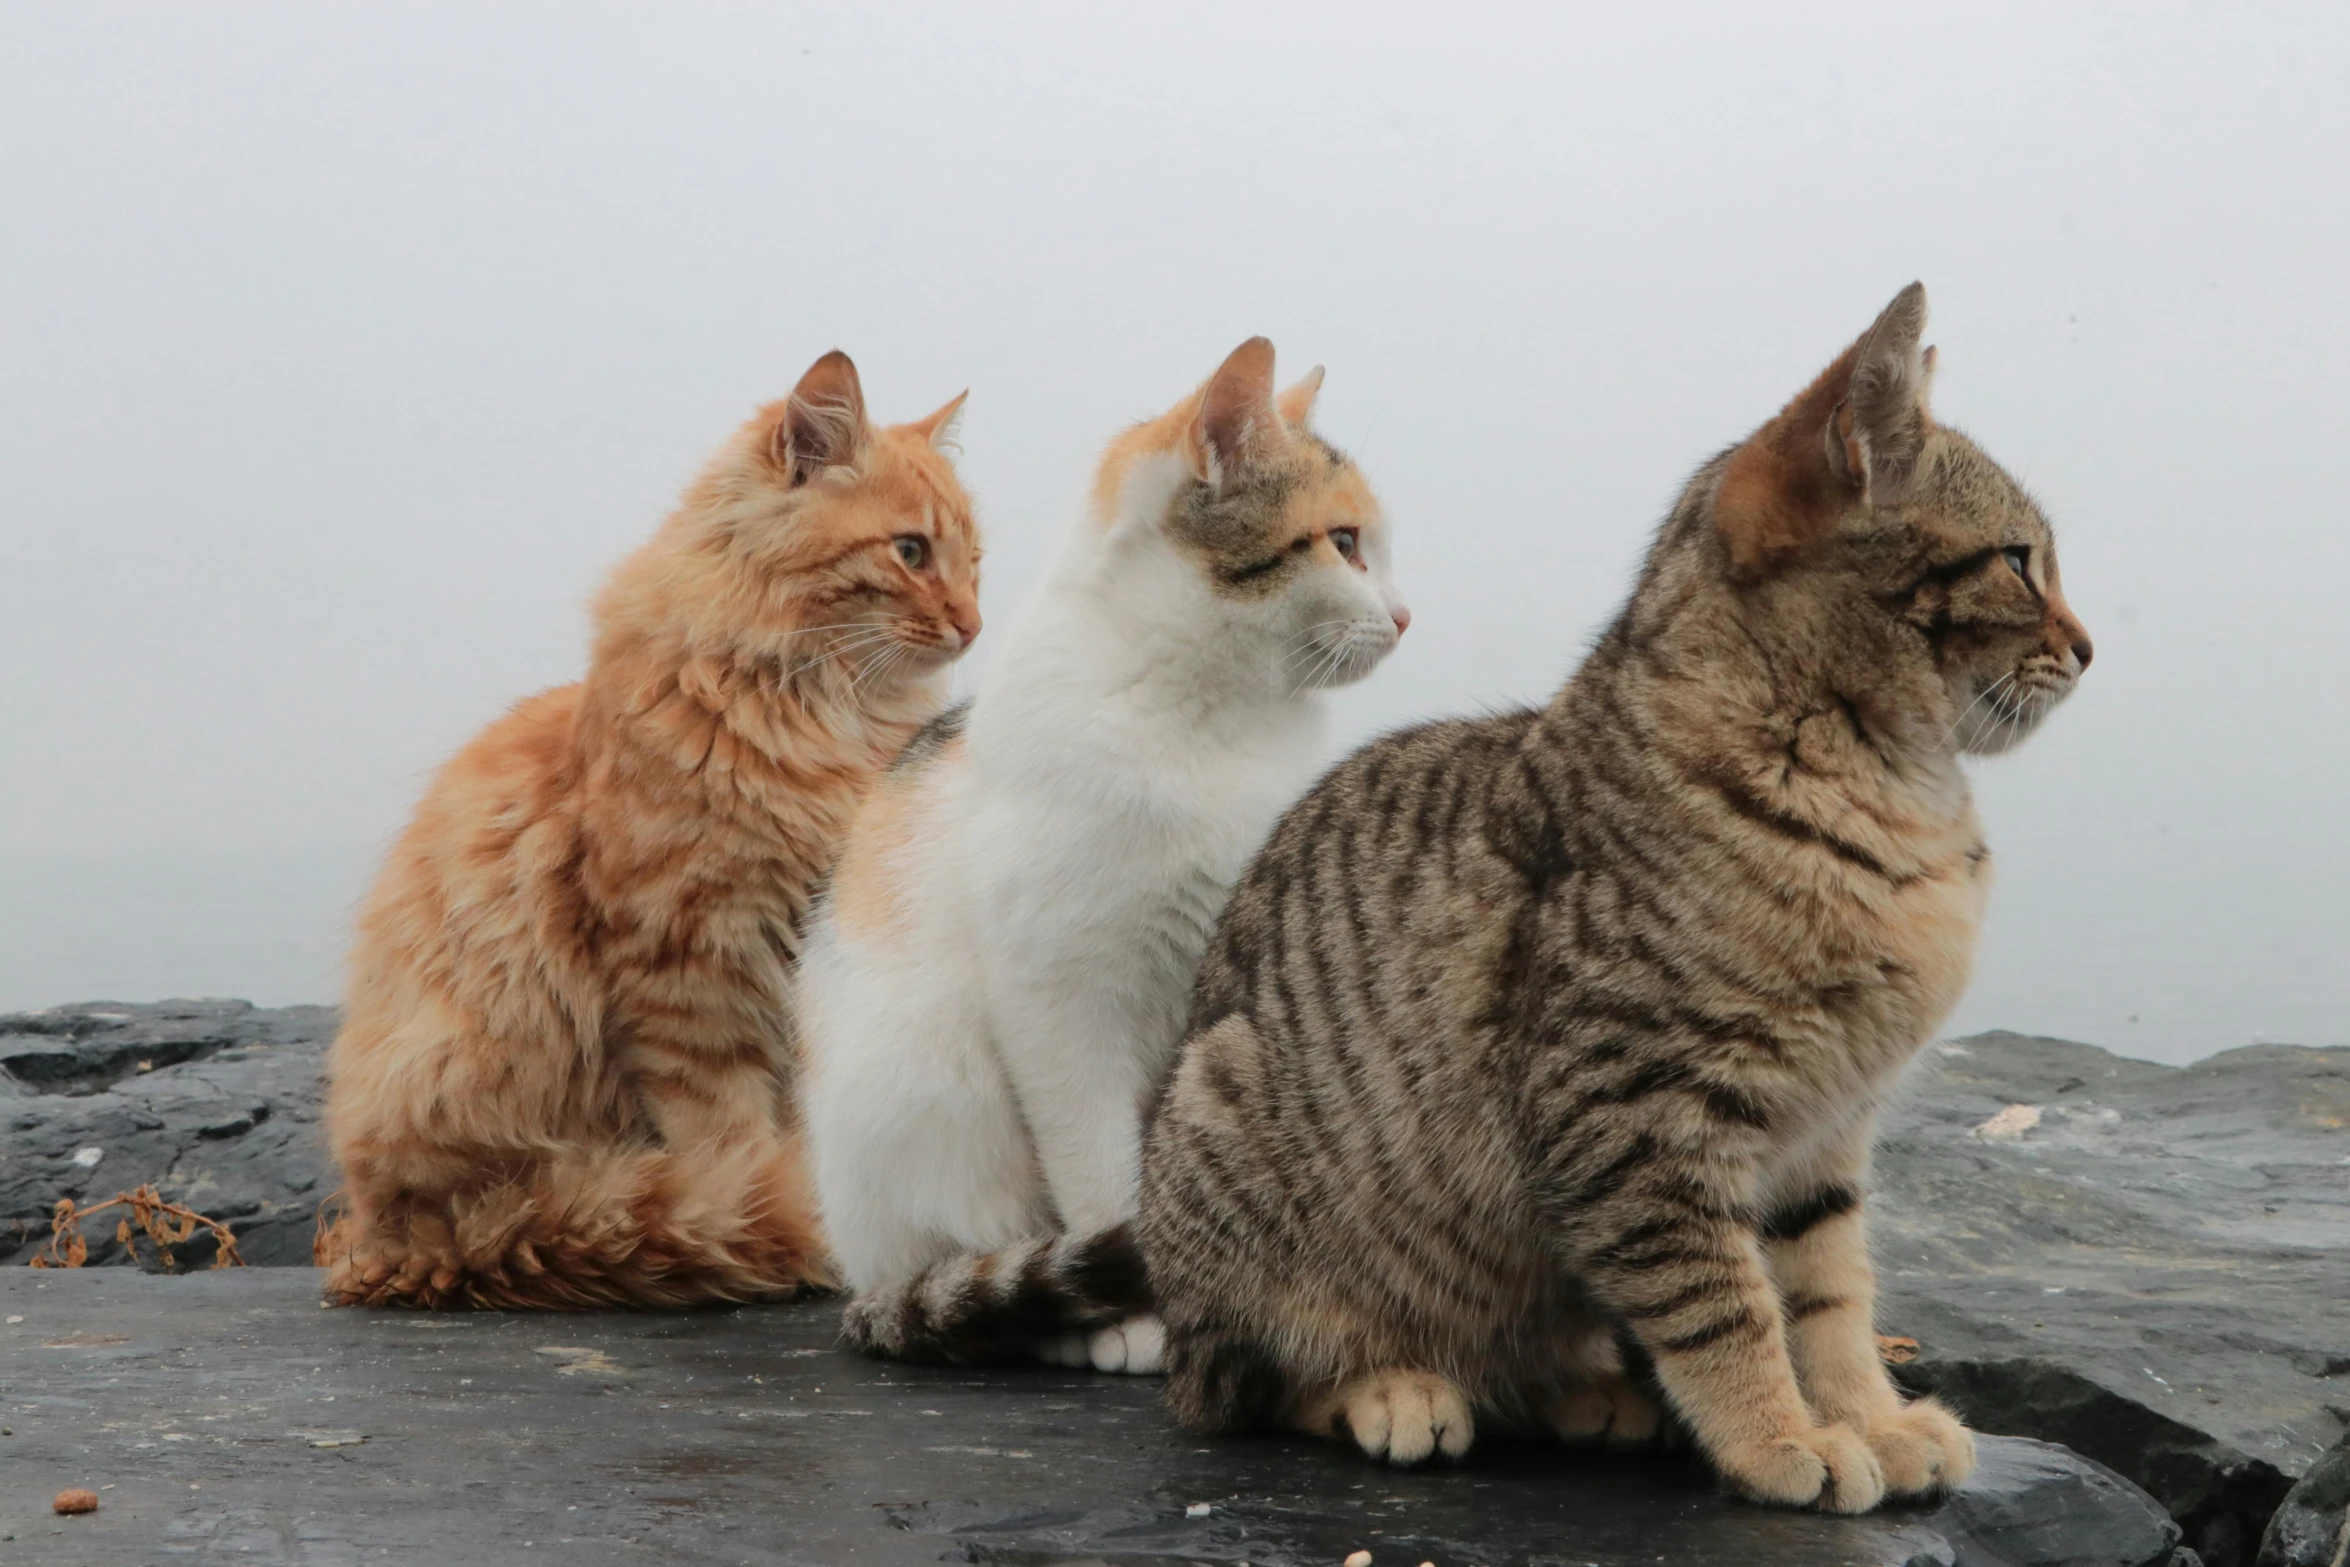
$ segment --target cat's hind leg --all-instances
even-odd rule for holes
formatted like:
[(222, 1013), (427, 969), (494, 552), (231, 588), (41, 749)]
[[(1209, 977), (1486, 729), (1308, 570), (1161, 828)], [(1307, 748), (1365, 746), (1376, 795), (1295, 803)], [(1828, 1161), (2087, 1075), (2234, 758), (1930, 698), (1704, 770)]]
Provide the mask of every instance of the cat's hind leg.
[(1389, 1369), (1356, 1376), (1298, 1399), (1289, 1412), (1289, 1424), (1311, 1435), (1352, 1439), (1367, 1456), (1401, 1467), (1413, 1467), (1437, 1456), (1459, 1459), (1474, 1442), (1475, 1422), (1468, 1397), (1456, 1383), (1434, 1372)]
[(1543, 1392), (1534, 1400), (1534, 1414), (1541, 1425), (1563, 1442), (1622, 1450), (1643, 1449), (1663, 1444), (1672, 1433), (1659, 1402), (1641, 1387), (1627, 1366), (1610, 1324), (1600, 1319), (1576, 1316), (1563, 1323), (1554, 1336), (1556, 1361)]

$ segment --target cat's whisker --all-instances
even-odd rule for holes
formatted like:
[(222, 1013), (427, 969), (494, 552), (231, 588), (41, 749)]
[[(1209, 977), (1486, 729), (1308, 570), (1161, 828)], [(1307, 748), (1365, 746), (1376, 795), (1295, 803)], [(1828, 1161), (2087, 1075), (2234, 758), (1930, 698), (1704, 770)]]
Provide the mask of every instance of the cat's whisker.
[(1325, 634), (1317, 637), (1306, 646), (1297, 650), (1282, 660), (1282, 667), (1285, 672), (1291, 672), (1311, 662), (1317, 662), (1326, 652), (1335, 634)]
[(911, 656), (912, 648), (900, 641), (896, 646), (875, 657), (851, 678), (846, 693), (852, 700), (870, 680), (877, 689), (886, 683), (886, 676)]
[[(1326, 630), (1316, 632), (1306, 644), (1285, 656), (1281, 662), (1281, 669), (1285, 675), (1294, 675), (1303, 667), (1318, 666), (1338, 632)], [(1301, 689), (1311, 689), (1311, 681), (1301, 681)]]
[(793, 667), (793, 673), (807, 674), (833, 661), (874, 646), (901, 641), (899, 633), (891, 628), (870, 628), (863, 634), (840, 643), (802, 664)]
[(1281, 663), (1285, 669), (1308, 656), (1319, 651), (1328, 637), (1338, 634), (1352, 622), (1349, 618), (1341, 617), (1317, 622), (1305, 628), (1290, 639), (1290, 646)]
[(1326, 688), (1328, 683), (1339, 671), (1351, 650), (1351, 645), (1343, 636), (1333, 639), (1323, 662), (1317, 665), (1314, 676), (1307, 688), (1317, 690)]
[(1997, 703), (1997, 693), (2010, 682), (2017, 678), (2016, 672), (2011, 672), (1977, 694), (1956, 717), (1942, 739), (1942, 745), (1947, 746), (1957, 737), (1976, 708), (1988, 704), (1995, 719), (2002, 713)]

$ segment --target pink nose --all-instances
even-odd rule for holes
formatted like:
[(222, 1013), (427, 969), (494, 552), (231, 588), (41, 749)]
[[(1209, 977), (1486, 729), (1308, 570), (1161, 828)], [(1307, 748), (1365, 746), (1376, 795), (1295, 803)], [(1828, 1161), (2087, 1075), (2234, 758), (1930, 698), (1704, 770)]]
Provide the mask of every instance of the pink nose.
[(1399, 636), (1410, 628), (1412, 617), (1408, 607), (1398, 604), (1391, 611), (1391, 617)]

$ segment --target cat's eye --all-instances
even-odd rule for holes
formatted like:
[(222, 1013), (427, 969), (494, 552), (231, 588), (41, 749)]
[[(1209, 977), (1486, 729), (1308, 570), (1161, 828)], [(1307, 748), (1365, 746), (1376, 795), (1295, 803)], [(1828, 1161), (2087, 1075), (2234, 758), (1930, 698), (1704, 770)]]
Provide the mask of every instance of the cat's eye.
[(1999, 552), (2002, 558), (2020, 579), (2029, 585), (2030, 581), (2029, 569), (2030, 549), (2024, 546), (2012, 546), (2004, 548)]
[(898, 535), (893, 541), (897, 557), (910, 569), (921, 570), (930, 560), (930, 543), (923, 535)]
[(1356, 557), (1358, 546), (1358, 537), (1357, 530), (1350, 528), (1339, 528), (1330, 530), (1328, 537), (1332, 545), (1343, 560), (1353, 561)]

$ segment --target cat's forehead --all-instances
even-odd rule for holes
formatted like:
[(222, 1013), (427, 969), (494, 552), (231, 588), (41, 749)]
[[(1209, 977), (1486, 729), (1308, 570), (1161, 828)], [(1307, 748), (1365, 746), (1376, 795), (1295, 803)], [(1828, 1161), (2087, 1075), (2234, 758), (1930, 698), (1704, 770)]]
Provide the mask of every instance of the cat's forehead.
[(2009, 473), (1960, 432), (1945, 429), (1938, 432), (1920, 499), (1938, 531), (1979, 543), (2052, 542), (2052, 528), (2034, 500)]
[(1316, 441), (1319, 470), (1294, 485), (1285, 494), (1280, 516), (1291, 533), (1325, 532), (1334, 528), (1365, 528), (1379, 520), (1380, 508), (1376, 496), (1358, 469), (1334, 449)]
[(876, 500), (902, 513), (926, 515), (939, 527), (969, 528), (971, 521), (971, 505), (949, 461), (920, 438), (893, 431), (883, 433), (866, 485)]

